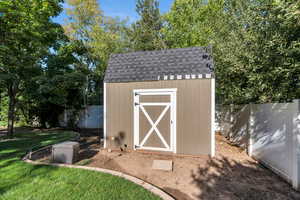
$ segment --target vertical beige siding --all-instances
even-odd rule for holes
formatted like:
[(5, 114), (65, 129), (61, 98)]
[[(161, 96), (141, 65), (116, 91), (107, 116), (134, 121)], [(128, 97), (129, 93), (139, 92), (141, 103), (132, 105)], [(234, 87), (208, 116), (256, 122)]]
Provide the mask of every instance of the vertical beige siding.
[[(133, 118), (133, 89), (149, 89), (172, 88), (177, 88), (177, 153), (184, 154), (191, 154), (195, 155), (200, 154), (209, 154), (211, 150), (211, 97), (211, 83), (210, 79), (196, 79), (194, 80), (175, 80), (161, 81), (141, 82), (119, 83), (107, 83), (107, 97), (106, 95), (107, 106), (106, 110), (107, 114), (107, 135), (108, 139), (107, 143), (107, 147), (113, 148), (126, 145), (131, 149), (133, 148), (133, 129), (134, 125)], [(168, 130), (168, 127), (164, 127), (164, 125), (160, 125), (159, 129)], [(145, 125), (145, 130), (149, 128), (150, 126)]]

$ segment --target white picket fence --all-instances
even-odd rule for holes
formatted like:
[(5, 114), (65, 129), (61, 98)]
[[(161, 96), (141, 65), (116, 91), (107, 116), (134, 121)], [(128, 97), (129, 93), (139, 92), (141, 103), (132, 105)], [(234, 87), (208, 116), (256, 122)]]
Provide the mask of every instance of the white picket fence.
[(242, 147), (247, 148), (248, 154), (269, 168), (292, 184), (295, 189), (300, 189), (300, 100), (296, 100), (291, 103), (280, 103), (256, 104), (237, 106), (217, 106), (217, 124), (219, 125), (219, 129), (228, 139)]

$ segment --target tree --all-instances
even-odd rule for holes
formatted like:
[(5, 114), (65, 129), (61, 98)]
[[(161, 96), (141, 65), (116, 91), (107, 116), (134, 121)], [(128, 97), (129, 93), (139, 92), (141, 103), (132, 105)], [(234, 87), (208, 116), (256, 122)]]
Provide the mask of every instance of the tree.
[(285, 102), (300, 97), (299, 86), (300, 82), (299, 51), (300, 28), (299, 23), (300, 17), (299, 8), (300, 4), (299, 1), (290, 1), (286, 0), (282, 1), (269, 0), (265, 1), (257, 0), (211, 0), (207, 2), (198, 0), (176, 0), (171, 9), (165, 16), (166, 22), (166, 26), (163, 31), (169, 47), (178, 47), (203, 46), (212, 45), (215, 64), (216, 84), (217, 99), (219, 103), (228, 104), (262, 103), (273, 102)]
[(35, 121), (32, 119), (38, 119), (42, 127), (53, 127), (59, 125), (58, 120), (59, 115), (66, 109), (73, 109), (78, 110), (82, 107), (83, 101), (83, 91), (86, 81), (85, 77), (89, 72), (83, 67), (79, 58), (86, 53), (86, 50), (80, 41), (58, 40), (58, 47), (52, 49), (47, 56), (40, 75), (35, 77), (31, 82), (27, 82), (26, 89), (23, 93), (23, 97), (19, 104), (21, 108), (24, 107), (27, 113), (29, 121)]
[(8, 0), (0, 2), (0, 28), (0, 39), (1, 43), (0, 48), (0, 80), (5, 86), (9, 98), (8, 121), (8, 135), (13, 136), (13, 131), (15, 116), (15, 109), (17, 102), (17, 97), (23, 89), (25, 82), (29, 81), (37, 74), (38, 74), (42, 65), (41, 60), (47, 53), (54, 41), (63, 36), (63, 31), (60, 25), (52, 22), (51, 18), (58, 15), (61, 11), (60, 0), (29, 0), (25, 1), (21, 0)]
[(159, 2), (156, 0), (138, 0), (136, 6), (136, 12), (140, 15), (140, 19), (132, 25), (131, 29), (128, 32), (128, 36), (130, 40), (133, 50), (149, 50), (162, 49), (166, 48), (162, 34), (163, 21), (159, 10)]
[(175, 0), (169, 12), (165, 14), (164, 18), (165, 20), (165, 25), (163, 29), (163, 33), (165, 37), (166, 44), (171, 48), (180, 48), (196, 46), (206, 46), (210, 44), (213, 38), (213, 34), (220, 28), (218, 22), (222, 21), (220, 15), (223, 11), (223, 0), (209, 0), (211, 1), (203, 0)]
[(285, 1), (252, 1), (250, 0), (244, 1), (231, 0), (226, 2), (222, 16), (223, 29), (226, 32), (217, 31), (213, 42), (214, 46), (214, 53), (216, 61), (216, 69), (218, 89), (218, 93), (221, 98), (223, 103), (232, 103), (241, 104), (253, 102), (257, 103), (280, 102), (287, 102), (299, 97), (300, 69), (299, 49), (300, 35), (300, 23), (299, 2)]
[(87, 50), (87, 54), (81, 56), (82, 63), (90, 72), (88, 75), (88, 79), (86, 87), (88, 97), (88, 102), (95, 104), (99, 104), (101, 99), (100, 94), (102, 84), (101, 84), (108, 61), (109, 57), (112, 53), (124, 52), (127, 48), (125, 29), (125, 21), (122, 21), (117, 18), (107, 17), (103, 14), (97, 1), (95, 0), (67, 0), (69, 7), (67, 11), (69, 19), (65, 27), (65, 31), (71, 40), (77, 40), (81, 41)]

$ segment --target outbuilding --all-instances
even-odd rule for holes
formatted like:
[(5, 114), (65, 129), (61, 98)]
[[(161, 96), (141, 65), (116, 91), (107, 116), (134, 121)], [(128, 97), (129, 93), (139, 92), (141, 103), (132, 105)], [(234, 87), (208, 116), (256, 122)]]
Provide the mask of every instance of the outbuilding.
[(104, 148), (108, 148), (112, 149), (119, 148), (130, 150), (143, 151), (148, 151), (169, 152), (177, 154), (196, 155), (204, 154), (214, 156), (215, 152), (215, 139), (214, 126), (215, 104), (215, 82), (213, 70), (213, 61), (210, 47), (194, 47), (188, 48), (138, 52), (119, 54), (113, 54), (110, 58), (104, 80)]

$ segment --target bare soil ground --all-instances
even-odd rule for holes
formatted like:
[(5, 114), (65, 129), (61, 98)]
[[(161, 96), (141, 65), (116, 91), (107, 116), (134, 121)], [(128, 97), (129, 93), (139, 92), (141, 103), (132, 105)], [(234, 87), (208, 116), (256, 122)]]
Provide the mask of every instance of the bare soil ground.
[[(207, 156), (197, 157), (182, 157), (167, 155), (160, 155), (135, 152), (111, 152), (103, 151), (97, 152), (100, 145), (92, 142), (86, 149), (81, 151), (81, 159), (91, 158), (88, 166), (98, 167), (120, 171), (142, 179), (161, 188), (179, 200), (184, 200), (199, 199), (204, 200), (208, 199), (237, 200), (271, 200), (300, 199), (300, 194), (292, 189), (291, 186), (275, 174), (260, 165), (254, 160), (247, 156), (247, 154), (236, 147), (229, 145), (222, 136), (217, 135), (217, 156), (211, 159)], [(168, 172), (151, 169), (152, 163), (154, 159), (158, 159), (173, 160), (173, 172)]]

